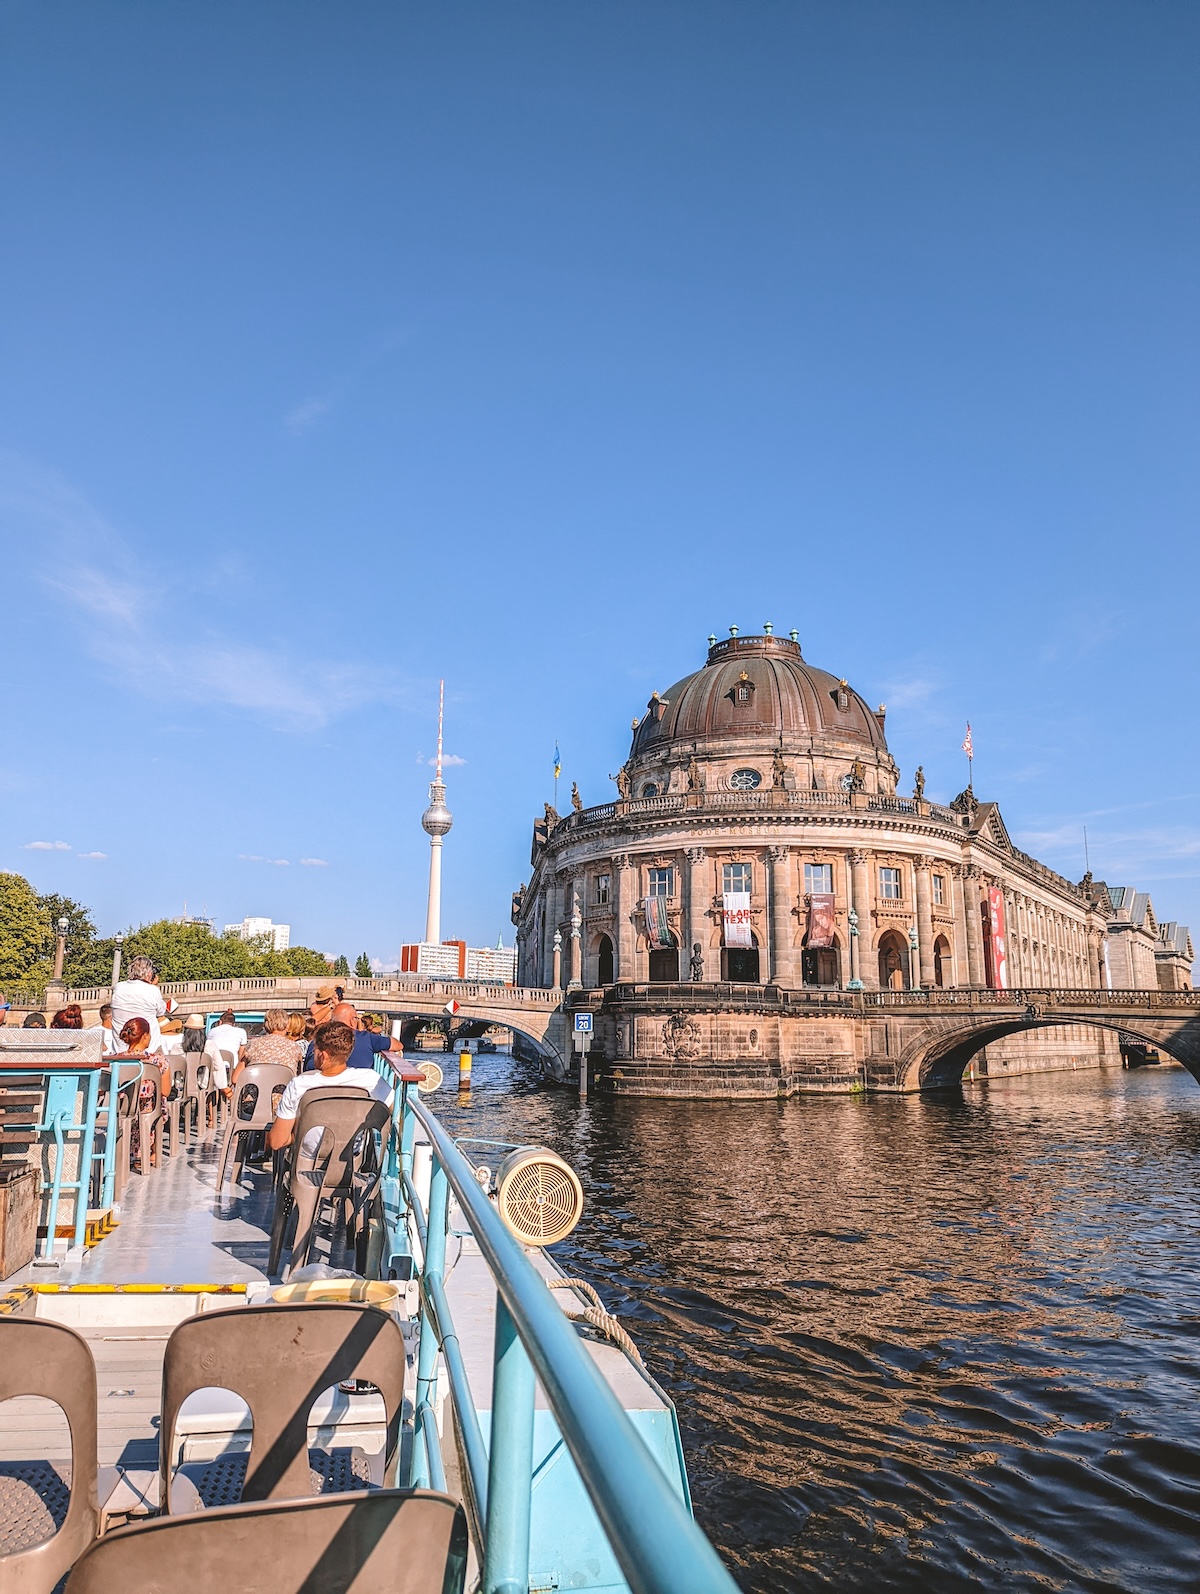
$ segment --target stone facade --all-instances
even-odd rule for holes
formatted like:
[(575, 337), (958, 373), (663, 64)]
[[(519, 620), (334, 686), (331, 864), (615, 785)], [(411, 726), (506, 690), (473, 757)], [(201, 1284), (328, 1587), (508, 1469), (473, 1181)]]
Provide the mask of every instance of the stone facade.
[[(520, 986), (661, 987), (687, 982), (710, 992), (708, 1021), (693, 1013), (673, 1040), (661, 1031), (670, 1014), (637, 1026), (635, 1051), (614, 1044), (611, 1057), (636, 1056), (671, 1074), (672, 1045), (698, 1049), (714, 1071), (748, 1076), (761, 1066), (787, 1072), (789, 1061), (766, 1027), (721, 1012), (736, 992), (771, 986), (786, 991), (985, 988), (1001, 984), (999, 903), (1006, 919), (1007, 987), (1099, 988), (1106, 985), (1105, 944), (1110, 904), (1103, 886), (1071, 882), (1013, 846), (997, 807), (966, 790), (949, 807), (927, 801), (920, 769), (911, 796), (898, 793), (898, 770), (886, 744), (884, 707), (873, 710), (843, 680), (806, 664), (795, 634), (711, 640), (706, 666), (650, 700), (634, 729), (630, 756), (616, 776), (617, 800), (560, 816), (550, 807), (534, 827), (531, 880), (513, 896)], [(831, 1081), (851, 1078), (862, 1063), (861, 1046), (840, 1022), (839, 1033), (806, 1038), (805, 1050), (827, 1061)], [(725, 937), (725, 892), (748, 892), (751, 948), (729, 947)]]

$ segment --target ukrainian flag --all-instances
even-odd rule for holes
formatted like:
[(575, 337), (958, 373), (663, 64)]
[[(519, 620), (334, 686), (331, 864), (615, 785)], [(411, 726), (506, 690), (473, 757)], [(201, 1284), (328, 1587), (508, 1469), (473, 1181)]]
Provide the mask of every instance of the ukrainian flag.
[(554, 776), (557, 780), (561, 773), (561, 756), (557, 740), (556, 742), (554, 756)]

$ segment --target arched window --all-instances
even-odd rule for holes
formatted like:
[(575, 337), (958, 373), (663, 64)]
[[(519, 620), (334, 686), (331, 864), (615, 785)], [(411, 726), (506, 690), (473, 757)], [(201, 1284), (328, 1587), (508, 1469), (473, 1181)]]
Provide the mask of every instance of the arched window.
[(753, 945), (749, 948), (731, 947), (722, 947), (721, 958), (721, 977), (724, 982), (760, 984), (760, 959), (757, 938), (752, 934)]
[(653, 983), (674, 983), (679, 981), (680, 977), (679, 965), (680, 961), (678, 945), (673, 945), (668, 948), (652, 948), (649, 953), (649, 980)]
[(802, 981), (805, 986), (818, 987), (839, 987), (841, 983), (840, 958), (840, 949), (836, 941), (831, 947), (813, 949), (805, 948), (802, 952)]
[(606, 934), (602, 934), (597, 945), (597, 985), (606, 986), (614, 983), (614, 949), (612, 939)]
[(881, 936), (878, 949), (880, 989), (904, 990), (909, 986), (908, 971), (909, 950), (907, 941), (896, 930), (888, 930)]
[(934, 981), (937, 988), (942, 988), (952, 982), (952, 955), (949, 942), (945, 936), (940, 935), (935, 939), (933, 952), (934, 960)]

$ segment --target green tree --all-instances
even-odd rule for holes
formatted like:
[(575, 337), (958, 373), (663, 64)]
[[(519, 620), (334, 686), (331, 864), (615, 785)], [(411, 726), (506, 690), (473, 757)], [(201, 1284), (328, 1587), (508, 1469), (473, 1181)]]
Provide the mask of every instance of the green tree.
[(82, 986), (106, 984), (111, 976), (113, 943), (100, 941), (89, 909), (74, 900), (55, 893), (43, 893), (38, 899), (49, 919), (50, 935), (46, 954), (52, 961), (59, 920), (67, 919), (66, 946), (63, 979), (68, 986)]
[(41, 988), (51, 973), (51, 964), (47, 955), (52, 939), (51, 920), (42, 902), (24, 877), (11, 873), (0, 873), (0, 980), (12, 988)]
[(355, 964), (354, 971), (355, 975), (360, 978), (370, 978), (373, 972), (370, 959), (367, 953), (363, 952), (358, 957)]
[(351, 971), (347, 958), (343, 955), (339, 955), (334, 963), (332, 972), (336, 976), (345, 977), (349, 977)]
[(282, 955), (288, 965), (290, 974), (297, 977), (326, 976), (330, 971), (330, 961), (321, 953), (311, 948), (300, 946), (287, 949)]

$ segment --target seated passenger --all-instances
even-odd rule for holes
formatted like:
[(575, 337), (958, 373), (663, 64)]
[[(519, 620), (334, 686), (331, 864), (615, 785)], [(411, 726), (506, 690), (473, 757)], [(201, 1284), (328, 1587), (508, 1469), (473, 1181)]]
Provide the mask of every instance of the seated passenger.
[[(314, 1037), (316, 1071), (298, 1074), (287, 1086), (280, 1100), (276, 1118), (268, 1133), (268, 1145), (272, 1151), (282, 1149), (291, 1142), (301, 1097), (309, 1090), (325, 1087), (360, 1089), (374, 1099), (392, 1105), (393, 1093), (386, 1081), (370, 1067), (347, 1067), (356, 1035), (347, 1023), (331, 1019), (317, 1028)], [(320, 1143), (320, 1131), (314, 1129), (305, 1139), (304, 1150), (313, 1151)]]

